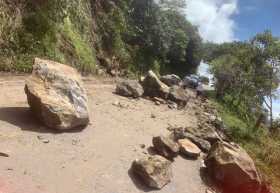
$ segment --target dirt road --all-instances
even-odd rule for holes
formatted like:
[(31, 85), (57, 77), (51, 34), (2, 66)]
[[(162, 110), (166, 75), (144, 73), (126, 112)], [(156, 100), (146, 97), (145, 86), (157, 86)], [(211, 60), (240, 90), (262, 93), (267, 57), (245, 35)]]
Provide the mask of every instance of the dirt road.
[[(29, 111), (24, 90), (24, 82), (25, 76), (0, 76), (0, 151), (8, 153), (10, 157), (0, 157), (0, 192), (7, 193), (129, 193), (148, 192), (171, 193), (204, 193), (206, 188), (203, 184), (200, 175), (201, 160), (195, 161), (188, 160), (178, 157), (173, 164), (173, 170), (174, 176), (172, 182), (159, 191), (150, 190), (141, 185), (129, 172), (132, 161), (142, 155), (151, 144), (152, 136), (168, 133), (166, 129), (169, 125), (190, 126), (196, 124), (196, 118), (193, 112), (189, 110), (181, 111), (169, 109), (166, 105), (157, 106), (152, 102), (144, 99), (136, 100), (129, 99), (113, 94), (114, 84), (109, 81), (94, 79), (88, 79), (84, 82), (88, 91), (91, 123), (84, 131), (68, 133), (57, 133), (47, 129), (35, 120)], [(145, 144), (146, 148), (142, 149), (140, 144)], [(155, 119), (150, 115), (155, 114)]]

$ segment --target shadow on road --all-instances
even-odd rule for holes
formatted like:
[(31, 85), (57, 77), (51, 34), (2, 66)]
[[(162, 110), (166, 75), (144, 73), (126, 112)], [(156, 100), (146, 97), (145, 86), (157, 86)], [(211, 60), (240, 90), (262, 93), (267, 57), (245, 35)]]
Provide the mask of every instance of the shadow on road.
[(63, 131), (55, 130), (44, 126), (32, 113), (29, 107), (5, 107), (4, 108), (0, 108), (0, 121), (3, 121), (9, 123), (18, 127), (22, 130), (40, 133), (51, 133), (55, 134), (66, 133), (75, 133), (80, 132), (86, 128), (84, 127), (80, 127), (69, 130)]
[(42, 125), (33, 115), (28, 107), (3, 107), (5, 108), (0, 108), (0, 121), (6, 122), (18, 127), (23, 130), (34, 132), (43, 133), (54, 133), (54, 131), (47, 128)]

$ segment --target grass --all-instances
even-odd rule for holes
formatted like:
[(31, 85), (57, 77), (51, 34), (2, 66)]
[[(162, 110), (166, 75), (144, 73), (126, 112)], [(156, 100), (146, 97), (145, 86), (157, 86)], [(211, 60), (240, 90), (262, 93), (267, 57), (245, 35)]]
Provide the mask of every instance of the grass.
[[(71, 65), (77, 68), (79, 71), (88, 73), (95, 72), (96, 62), (94, 49), (90, 40), (90, 35), (91, 27), (90, 20), (91, 16), (88, 9), (88, 5), (82, 0), (75, 1), (71, 0), (66, 2), (66, 1), (51, 0), (44, 3), (39, 7), (34, 5), (33, 1), (28, 2), (27, 6), (13, 5), (6, 4), (5, 1), (0, 0), (0, 57), (1, 61), (0, 66), (0, 71), (21, 72), (29, 72), (32, 70), (33, 60), (35, 57), (39, 57), (53, 60)], [(20, 9), (20, 15), (15, 14), (17, 9)], [(59, 5), (67, 2), (67, 7), (65, 7)]]
[(260, 170), (265, 180), (272, 185), (273, 190), (276, 192), (280, 192), (280, 136), (273, 136), (269, 133), (267, 128), (254, 129), (254, 123), (247, 122), (241, 119), (236, 113), (232, 112), (223, 104), (217, 101), (213, 100), (215, 105), (227, 128), (228, 128), (227, 133), (230, 136), (232, 140), (240, 144), (250, 155), (254, 160), (258, 169)]

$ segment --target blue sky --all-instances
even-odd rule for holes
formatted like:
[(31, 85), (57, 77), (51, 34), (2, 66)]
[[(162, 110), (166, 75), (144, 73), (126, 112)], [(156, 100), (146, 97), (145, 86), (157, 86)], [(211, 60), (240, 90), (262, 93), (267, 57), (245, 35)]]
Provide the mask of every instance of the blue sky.
[(237, 13), (232, 16), (232, 19), (236, 22), (236, 26), (234, 30), (235, 37), (241, 40), (245, 40), (250, 38), (256, 34), (256, 33), (264, 31), (266, 29), (272, 30), (274, 35), (280, 37), (280, 21), (279, 23), (280, 17), (280, 0), (238, 0), (238, 9)]
[[(251, 38), (256, 34), (264, 31), (265, 30), (271, 30), (274, 36), (280, 37), (280, 0), (187, 0), (187, 7), (185, 12), (186, 16), (190, 22), (197, 26), (202, 37), (205, 41), (211, 41), (217, 43), (230, 42), (236, 40), (247, 40)], [(274, 115), (280, 115), (280, 99), (274, 101)]]

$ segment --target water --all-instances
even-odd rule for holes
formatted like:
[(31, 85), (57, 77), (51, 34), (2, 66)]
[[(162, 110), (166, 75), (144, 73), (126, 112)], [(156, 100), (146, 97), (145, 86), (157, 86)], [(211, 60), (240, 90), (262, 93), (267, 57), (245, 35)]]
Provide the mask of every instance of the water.
[[(199, 65), (198, 72), (196, 72), (200, 75), (208, 77), (210, 80), (210, 84), (213, 84), (213, 76), (209, 71), (209, 64), (202, 62), (201, 61), (200, 67)], [(273, 115), (279, 117), (280, 117), (280, 99), (277, 99), (273, 100)], [(278, 90), (279, 96), (280, 94), (280, 86)]]

